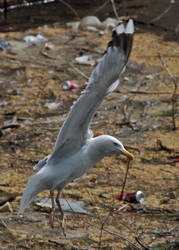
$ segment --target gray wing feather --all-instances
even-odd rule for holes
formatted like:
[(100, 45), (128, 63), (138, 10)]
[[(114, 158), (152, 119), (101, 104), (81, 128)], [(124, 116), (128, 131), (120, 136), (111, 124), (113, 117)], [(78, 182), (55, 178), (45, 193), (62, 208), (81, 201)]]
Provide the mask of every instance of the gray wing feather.
[(44, 166), (46, 165), (49, 158), (50, 158), (51, 154), (48, 155), (37, 163), (33, 168), (33, 170), (38, 171)]
[(125, 67), (130, 53), (132, 44), (133, 32), (134, 28), (132, 19), (127, 24), (126, 28), (124, 28), (123, 24), (118, 26), (113, 32), (112, 36), (112, 40), (109, 42), (108, 47), (104, 55), (92, 73), (87, 86), (79, 98), (72, 107), (70, 112), (63, 125), (58, 135), (54, 151), (51, 158), (58, 153), (62, 157), (69, 152), (71, 153), (81, 147), (89, 137), (89, 126), (92, 118), (96, 110), (106, 95), (112, 91), (117, 87), (119, 83), (118, 79), (122, 71)]

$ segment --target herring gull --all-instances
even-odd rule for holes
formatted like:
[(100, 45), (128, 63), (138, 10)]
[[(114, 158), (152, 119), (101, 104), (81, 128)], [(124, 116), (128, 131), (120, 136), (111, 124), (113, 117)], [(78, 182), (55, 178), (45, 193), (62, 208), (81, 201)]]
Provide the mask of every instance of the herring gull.
[[(119, 84), (119, 79), (120, 75), (125, 69), (128, 59), (131, 50), (134, 30), (133, 20), (130, 18), (126, 25), (122, 23), (117, 26), (113, 31), (111, 40), (108, 44), (107, 48), (102, 58), (90, 76), (89, 82), (86, 88), (78, 99), (73, 105), (59, 132), (53, 152), (40, 161), (33, 168), (38, 172), (29, 178), (20, 203), (19, 214), (23, 213), (25, 209), (31, 202), (37, 194), (45, 190), (50, 190), (50, 195), (52, 203), (52, 208), (49, 221), (52, 227), (55, 210), (55, 200), (60, 210), (62, 218), (62, 226), (63, 232), (65, 235), (65, 217), (59, 201), (60, 194), (65, 186), (71, 181), (81, 176), (89, 170), (94, 165), (106, 156), (110, 156), (114, 154), (124, 154), (131, 160), (133, 159), (133, 155), (127, 151), (119, 140), (109, 135), (101, 135), (97, 137), (93, 137), (93, 134), (89, 127), (96, 110), (106, 95), (113, 91)], [(54, 190), (58, 192), (54, 202)]]

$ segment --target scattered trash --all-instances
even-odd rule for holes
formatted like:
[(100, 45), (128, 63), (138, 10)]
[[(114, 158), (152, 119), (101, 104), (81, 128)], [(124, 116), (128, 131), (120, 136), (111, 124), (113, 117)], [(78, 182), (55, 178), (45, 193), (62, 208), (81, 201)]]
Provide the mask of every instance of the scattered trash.
[(175, 162), (179, 162), (179, 157), (175, 158), (174, 157), (173, 162), (177, 163)]
[(48, 39), (43, 36), (39, 33), (35, 36), (31, 35), (27, 36), (25, 36), (23, 40), (27, 43), (35, 43), (47, 41)]
[(88, 55), (82, 55), (84, 56), (79, 56), (75, 58), (75, 61), (80, 64), (94, 66), (95, 65), (95, 61), (91, 58), (93, 57)]
[(54, 50), (55, 46), (51, 43), (45, 43), (44, 48), (46, 50)]
[(143, 203), (145, 199), (144, 194), (142, 191), (136, 191), (138, 192), (127, 193), (123, 193), (116, 195), (116, 199), (120, 201), (125, 201), (131, 203)]
[(21, 90), (19, 89), (15, 89), (13, 92), (14, 95), (16, 95), (20, 94)]
[(63, 90), (69, 90), (79, 88), (79, 85), (74, 83), (71, 81), (67, 80), (63, 86), (63, 88), (62, 86)]
[(79, 29), (86, 30), (94, 32), (97, 32), (101, 30), (108, 31), (106, 30), (111, 29), (115, 27), (116, 27), (119, 21), (120, 20), (118, 20), (114, 18), (109, 18), (111, 17), (106, 18), (103, 22), (100, 21), (98, 17), (94, 16), (85, 16), (87, 17), (83, 17), (80, 22), (68, 22), (66, 25), (67, 27), (72, 29), (74, 31), (78, 31)]
[(59, 100), (55, 101), (57, 102), (46, 103), (45, 106), (46, 107), (50, 110), (55, 110), (56, 109), (63, 104), (63, 101)]
[[(91, 215), (93, 214), (85, 208), (85, 206), (84, 202), (75, 201), (64, 199), (60, 199), (60, 203), (63, 210), (63, 211), (68, 212), (84, 214)], [(34, 201), (34, 203), (38, 206), (42, 208), (51, 208), (51, 199), (49, 198), (36, 198)], [(55, 202), (55, 208), (58, 209), (58, 207)]]
[(96, 28), (96, 29), (101, 27), (101, 22), (98, 17), (94, 16), (85, 16), (87, 17), (83, 17), (80, 22), (80, 28), (84, 29), (88, 28), (86, 29), (91, 28)]
[(10, 45), (10, 43), (4, 40), (0, 40), (0, 51), (2, 51), (9, 47)]
[(107, 18), (102, 22), (104, 28), (105, 27), (109, 29), (112, 29), (116, 27), (118, 24), (119, 22), (120, 21), (114, 18), (109, 17)]
[(4, 107), (10, 105), (11, 105), (11, 101), (7, 101), (5, 102), (0, 102), (0, 107)]
[(74, 31), (78, 31), (79, 29), (80, 22), (78, 21), (76, 22), (69, 22), (66, 24), (67, 28), (69, 28), (73, 30)]

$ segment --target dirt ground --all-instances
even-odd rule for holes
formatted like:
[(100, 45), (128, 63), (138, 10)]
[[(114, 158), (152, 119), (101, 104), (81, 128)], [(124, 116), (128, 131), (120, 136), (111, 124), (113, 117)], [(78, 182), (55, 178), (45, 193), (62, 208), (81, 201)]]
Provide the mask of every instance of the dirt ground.
[[(0, 235), (1, 249), (131, 249), (144, 249), (144, 245), (150, 249), (163, 243), (166, 248), (159, 249), (177, 249), (179, 238), (178, 215), (179, 217), (179, 175), (178, 169), (179, 165), (177, 161), (179, 153), (178, 130), (173, 130), (172, 113), (172, 95), (174, 88), (174, 83), (159, 59), (158, 52), (177, 81), (179, 74), (179, 47), (176, 41), (165, 41), (162, 34), (158, 35), (136, 28), (132, 52), (126, 72), (122, 76), (120, 88), (106, 98), (98, 110), (91, 126), (94, 132), (99, 132), (112, 135), (120, 139), (135, 156), (129, 171), (125, 191), (130, 193), (141, 189), (145, 195), (145, 201), (142, 205), (125, 203), (114, 199), (115, 195), (120, 193), (127, 165), (126, 159), (121, 156), (106, 158), (96, 165), (83, 177), (69, 184), (63, 191), (63, 197), (77, 201), (83, 201), (95, 216), (67, 213), (67, 239), (63, 236), (57, 218), (53, 229), (49, 227), (48, 220), (49, 212), (34, 205), (30, 205), (22, 216), (17, 216), (20, 200), (28, 178), (35, 173), (31, 168), (41, 159), (52, 151), (59, 130), (74, 100), (78, 98), (87, 81), (85, 76), (89, 77), (94, 67), (75, 64), (75, 57), (80, 53), (91, 55), (96, 60), (100, 58), (112, 33), (103, 34), (81, 31), (77, 34), (68, 29), (63, 25), (55, 24), (22, 31), (1, 33), (0, 38), (9, 42), (11, 46), (8, 50), (0, 51), (0, 83), (1, 87), (0, 100), (7, 104), (0, 107), (0, 124), (1, 128), (0, 141), (0, 185), (1, 201), (12, 198), (10, 204), (13, 211), (0, 212)], [(29, 45), (23, 41), (24, 36), (40, 33), (49, 40), (45, 42), (41, 42), (35, 45)], [(64, 91), (62, 87), (67, 79), (79, 84), (79, 89)], [(49, 109), (49, 103), (59, 102), (58, 108)], [(175, 127), (179, 128), (178, 114), (176, 110)], [(48, 192), (42, 192), (39, 197), (48, 197)], [(11, 128), (4, 127), (14, 124)]]

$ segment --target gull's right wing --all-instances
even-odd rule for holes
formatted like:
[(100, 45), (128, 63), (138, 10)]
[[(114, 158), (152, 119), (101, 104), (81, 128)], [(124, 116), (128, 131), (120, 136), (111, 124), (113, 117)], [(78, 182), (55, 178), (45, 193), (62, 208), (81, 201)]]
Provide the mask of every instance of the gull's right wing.
[(70, 112), (63, 125), (58, 135), (54, 151), (51, 156), (52, 160), (54, 156), (61, 157), (76, 150), (84, 145), (86, 141), (89, 136), (89, 126), (92, 118), (96, 111), (96, 110), (106, 95), (114, 90), (118, 86), (120, 74), (124, 70), (128, 60), (129, 55), (131, 50), (134, 30), (134, 26), (132, 18), (130, 19), (125, 28), (123, 24), (121, 24), (113, 31), (112, 35), (112, 39), (109, 43), (104, 55), (92, 73), (88, 84), (86, 88), (78, 99), (71, 108)]

